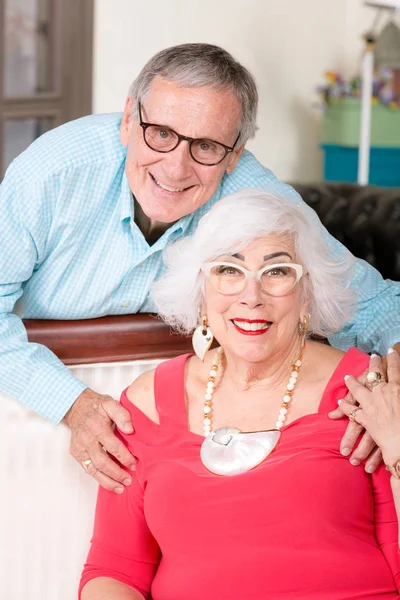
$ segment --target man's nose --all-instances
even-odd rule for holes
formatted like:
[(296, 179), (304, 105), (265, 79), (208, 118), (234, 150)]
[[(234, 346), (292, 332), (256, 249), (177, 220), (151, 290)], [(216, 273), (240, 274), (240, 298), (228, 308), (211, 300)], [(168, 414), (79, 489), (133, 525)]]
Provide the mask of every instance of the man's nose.
[(192, 174), (193, 166), (193, 160), (191, 157), (189, 149), (189, 143), (183, 139), (174, 150), (165, 154), (167, 167), (168, 167), (168, 173), (176, 179), (184, 179)]
[(255, 308), (264, 305), (266, 297), (262, 290), (261, 285), (257, 278), (253, 276), (248, 278), (246, 287), (241, 293), (239, 297), (239, 302), (251, 308)]

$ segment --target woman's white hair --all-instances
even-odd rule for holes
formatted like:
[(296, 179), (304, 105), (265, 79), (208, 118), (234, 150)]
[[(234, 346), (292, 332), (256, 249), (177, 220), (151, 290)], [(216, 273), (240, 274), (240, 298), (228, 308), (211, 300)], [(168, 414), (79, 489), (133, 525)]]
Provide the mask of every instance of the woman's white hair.
[(190, 334), (199, 323), (200, 308), (204, 295), (204, 276), (201, 270), (202, 265), (219, 257), (236, 253), (256, 239), (266, 238), (271, 234), (290, 235), (294, 241), (295, 259), (307, 268), (308, 274), (301, 279), (304, 296), (308, 303), (310, 315), (309, 333), (328, 336), (340, 330), (355, 308), (354, 295), (350, 287), (354, 261), (353, 255), (344, 248), (341, 258), (332, 257), (332, 248), (328, 234), (324, 232), (316, 213), (304, 203), (294, 204), (293, 200), (289, 200), (258, 189), (247, 189), (232, 194), (219, 201), (202, 217), (194, 234), (175, 243), (166, 250), (164, 257), (167, 268), (166, 273), (153, 285), (152, 294), (160, 315), (166, 322), (181, 333)]

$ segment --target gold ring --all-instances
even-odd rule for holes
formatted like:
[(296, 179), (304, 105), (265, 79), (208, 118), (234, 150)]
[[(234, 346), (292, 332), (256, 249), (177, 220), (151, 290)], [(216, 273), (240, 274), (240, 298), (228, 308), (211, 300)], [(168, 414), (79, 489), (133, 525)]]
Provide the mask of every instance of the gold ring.
[(371, 386), (375, 386), (380, 384), (384, 382), (384, 380), (381, 373), (379, 372), (375, 372), (371, 371), (367, 373), (367, 378), (366, 376), (367, 381)]
[(81, 463), (83, 467), (86, 471), (88, 470), (88, 466), (92, 463), (92, 460), (91, 459), (88, 459), (81, 461)]
[(356, 412), (362, 409), (360, 408), (362, 407), (357, 407), (351, 411), (348, 416), (348, 417), (350, 421), (358, 423), (356, 420)]

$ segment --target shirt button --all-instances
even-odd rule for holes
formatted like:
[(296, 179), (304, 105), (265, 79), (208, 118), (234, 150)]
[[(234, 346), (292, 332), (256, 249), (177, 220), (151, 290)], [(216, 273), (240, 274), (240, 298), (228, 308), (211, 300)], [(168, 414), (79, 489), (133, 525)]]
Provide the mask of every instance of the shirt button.
[(130, 306), (130, 302), (128, 301), (126, 301), (122, 303), (122, 307), (128, 307)]

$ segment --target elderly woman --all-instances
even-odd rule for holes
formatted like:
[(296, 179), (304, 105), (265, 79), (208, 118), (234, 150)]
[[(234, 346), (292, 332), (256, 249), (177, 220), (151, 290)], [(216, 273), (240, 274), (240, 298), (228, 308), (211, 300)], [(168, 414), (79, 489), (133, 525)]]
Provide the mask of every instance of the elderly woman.
[[(121, 402), (132, 414), (136, 429), (133, 436), (119, 434), (139, 461), (132, 486), (119, 496), (100, 488), (92, 544), (81, 582), (81, 600), (225, 600), (296, 599), (309, 600), (386, 599), (399, 597), (398, 523), (388, 473), (383, 466), (370, 476), (362, 469), (354, 470), (338, 450), (347, 420), (329, 420), (328, 414), (346, 394), (345, 375), (359, 376), (368, 366), (368, 356), (354, 348), (345, 353), (307, 338), (308, 333), (326, 336), (341, 328), (354, 306), (348, 284), (353, 269), (351, 255), (339, 262), (332, 261), (329, 248), (314, 225), (316, 216), (306, 208), (256, 190), (237, 193), (218, 202), (207, 214), (192, 237), (179, 242), (167, 252), (167, 272), (155, 286), (154, 297), (163, 319), (181, 332), (192, 332), (196, 356), (185, 355), (168, 361), (137, 379), (122, 395)], [(219, 346), (210, 350), (213, 338)]]

